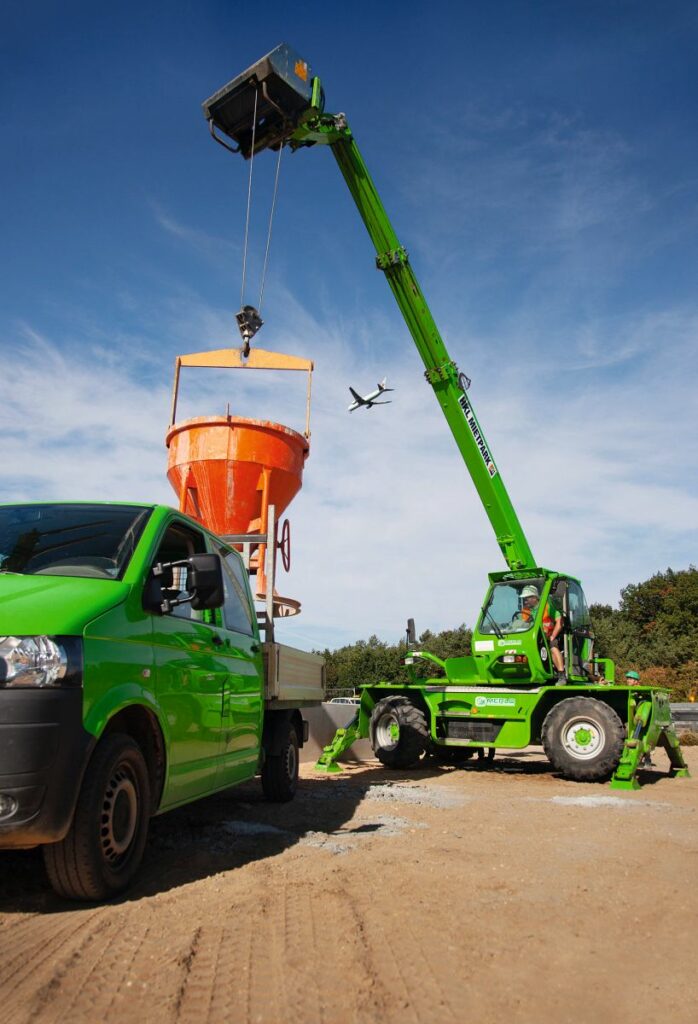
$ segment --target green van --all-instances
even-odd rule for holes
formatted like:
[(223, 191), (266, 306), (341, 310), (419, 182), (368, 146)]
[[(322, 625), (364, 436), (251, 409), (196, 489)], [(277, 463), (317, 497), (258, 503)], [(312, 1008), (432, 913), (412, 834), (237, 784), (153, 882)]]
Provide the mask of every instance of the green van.
[[(42, 846), (49, 879), (57, 892), (72, 899), (106, 899), (127, 887), (142, 860), (150, 816), (239, 783), (260, 772), (266, 797), (283, 802), (293, 797), (298, 781), (299, 748), (308, 736), (299, 708), (323, 699), (324, 667), (319, 657), (261, 641), (248, 575), (240, 554), (190, 518), (165, 506), (108, 503), (0, 504), (0, 849)], [(279, 674), (289, 665), (294, 685), (285, 688)]]

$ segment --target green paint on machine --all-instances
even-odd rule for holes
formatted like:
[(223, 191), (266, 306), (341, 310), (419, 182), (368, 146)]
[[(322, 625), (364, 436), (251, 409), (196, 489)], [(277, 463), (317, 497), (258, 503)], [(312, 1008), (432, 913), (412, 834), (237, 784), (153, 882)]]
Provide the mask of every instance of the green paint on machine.
[[(603, 779), (622, 769), (633, 780), (638, 761), (628, 744), (642, 740), (643, 748), (660, 741), (670, 753), (671, 769), (678, 775), (686, 770), (670, 720), (660, 719), (659, 702), (667, 693), (639, 686), (616, 686), (613, 662), (595, 655), (586, 601), (579, 581), (569, 575), (540, 567), (534, 557), (470, 399), (468, 381), (450, 357), (418, 283), (406, 251), (393, 228), (344, 114), (326, 114), (324, 92), (319, 77), (312, 77), (309, 101), (307, 83), (299, 86), (288, 71), (289, 53), (305, 67), (310, 67), (284, 43), (209, 98), (202, 106), (213, 137), (246, 158), (267, 148), (325, 146), (330, 148), (375, 248), (375, 265), (383, 272), (423, 362), (427, 380), (444, 415), (495, 534), (508, 571), (490, 574), (490, 586), (473, 638), (472, 655), (443, 661), (428, 652), (412, 650), (405, 661), (410, 667), (418, 657), (442, 667), (449, 685), (441, 687), (438, 679), (419, 680), (412, 668), (409, 686), (365, 686), (357, 722), (339, 732), (317, 763), (320, 770), (335, 770), (337, 759), (356, 737), (372, 736), (376, 754), (386, 765), (403, 768), (430, 750), (444, 756), (449, 747), (477, 746), (488, 749), (542, 742), (554, 766), (569, 778)], [(599, 738), (594, 758), (581, 754), (576, 762), (574, 745), (564, 741), (575, 718), (584, 710)], [(515, 695), (495, 701), (484, 694), (459, 697), (462, 691), (490, 686), (511, 690)], [(382, 748), (380, 738), (389, 734), (383, 724), (389, 706), (399, 725), (399, 739)], [(637, 720), (638, 707), (650, 706), (649, 717)], [(235, 148), (217, 137), (216, 131), (231, 138)], [(435, 707), (433, 692), (442, 693)], [(381, 722), (372, 721), (373, 708)]]
[[(0, 639), (0, 740), (5, 751), (0, 768), (0, 786), (8, 810), (0, 814), (0, 848), (43, 846), (50, 881), (61, 895), (79, 899), (102, 899), (122, 890), (135, 874), (142, 856), (150, 816), (249, 779), (261, 770), (274, 800), (291, 799), (297, 782), (297, 747), (304, 741), (301, 714), (292, 702), (277, 711), (266, 702), (263, 651), (252, 596), (240, 555), (195, 521), (167, 507), (100, 503), (48, 503), (0, 506), (0, 600), (3, 635)], [(285, 749), (293, 771), (271, 776)], [(216, 578), (197, 586), (203, 566)], [(237, 561), (236, 587), (224, 583)]]

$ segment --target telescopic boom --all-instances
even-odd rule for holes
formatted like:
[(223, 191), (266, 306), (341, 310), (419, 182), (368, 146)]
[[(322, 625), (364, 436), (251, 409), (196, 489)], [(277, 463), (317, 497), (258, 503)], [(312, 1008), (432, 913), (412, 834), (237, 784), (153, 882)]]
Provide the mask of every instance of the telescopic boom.
[[(397, 238), (344, 115), (324, 114), (324, 96), (319, 78), (311, 76), (309, 65), (284, 43), (208, 99), (202, 107), (215, 140), (247, 158), (264, 149), (289, 145), (292, 149), (319, 144), (330, 146), (376, 250), (376, 266), (384, 273), (425, 366), (425, 377), (432, 387), (480, 497), (508, 567), (513, 570), (533, 568), (537, 565), (467, 393), (469, 382), (450, 357), (419, 286), (406, 251)], [(216, 134), (217, 129), (235, 142), (233, 147)]]

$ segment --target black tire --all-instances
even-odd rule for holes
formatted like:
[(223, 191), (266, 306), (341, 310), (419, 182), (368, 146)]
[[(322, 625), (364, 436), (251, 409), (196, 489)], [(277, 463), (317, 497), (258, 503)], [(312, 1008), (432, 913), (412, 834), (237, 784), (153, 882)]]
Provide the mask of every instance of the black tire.
[(261, 776), (263, 792), (266, 799), (272, 802), (282, 803), (288, 802), (294, 798), (298, 786), (299, 766), (299, 741), (296, 729), (292, 722), (288, 721), (281, 726), (282, 732), (280, 754), (267, 754), (262, 767)]
[(369, 726), (369, 735), (373, 751), (384, 766), (399, 769), (411, 768), (419, 763), (429, 746), (430, 738), (424, 713), (405, 696), (396, 695), (385, 698), (377, 703), (374, 707)]
[(542, 743), (546, 754), (553, 767), (565, 777), (573, 780), (593, 782), (607, 780), (617, 766), (626, 738), (626, 731), (619, 717), (611, 707), (603, 702), (589, 697), (571, 697), (561, 701), (552, 708), (544, 720), (542, 730)]
[(113, 733), (105, 737), (98, 745), (87, 767), (70, 828), (63, 841), (43, 846), (44, 862), (51, 885), (58, 894), (69, 899), (87, 901), (99, 901), (115, 896), (128, 886), (140, 866), (147, 838), (150, 808), (150, 781), (143, 752), (131, 737), (120, 733)]

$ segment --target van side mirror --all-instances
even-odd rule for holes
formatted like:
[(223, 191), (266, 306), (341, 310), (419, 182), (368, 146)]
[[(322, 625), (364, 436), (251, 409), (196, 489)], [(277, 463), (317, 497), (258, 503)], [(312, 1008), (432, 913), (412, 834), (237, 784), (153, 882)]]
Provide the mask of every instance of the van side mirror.
[(411, 646), (415, 646), (417, 641), (416, 638), (416, 634), (415, 623), (413, 618), (409, 618), (407, 621), (406, 636), (408, 649)]
[(224, 591), (221, 561), (219, 554), (195, 554), (188, 559), (188, 584), (191, 595), (191, 605), (195, 610), (219, 608), (224, 604)]
[[(144, 605), (152, 610), (167, 614), (176, 606), (188, 603), (196, 610), (220, 608), (224, 602), (224, 592), (221, 559), (219, 555), (205, 553), (193, 555), (186, 559), (164, 563), (158, 563), (154, 566), (144, 597)], [(179, 568), (187, 568), (186, 591), (179, 596), (165, 597), (162, 591), (173, 590), (175, 577), (173, 570)]]

